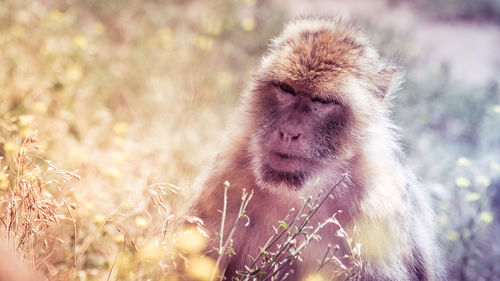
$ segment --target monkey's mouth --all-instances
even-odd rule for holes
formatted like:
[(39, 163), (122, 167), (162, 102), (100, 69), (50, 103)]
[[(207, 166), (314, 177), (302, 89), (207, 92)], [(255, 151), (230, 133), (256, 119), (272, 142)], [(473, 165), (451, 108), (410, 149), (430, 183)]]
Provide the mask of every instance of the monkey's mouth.
[(279, 152), (275, 152), (273, 153), (282, 159), (300, 159), (300, 157)]
[(307, 170), (310, 165), (312, 164), (311, 161), (303, 157), (282, 152), (272, 151), (269, 156), (267, 161), (270, 167), (275, 170), (285, 172), (291, 172)]

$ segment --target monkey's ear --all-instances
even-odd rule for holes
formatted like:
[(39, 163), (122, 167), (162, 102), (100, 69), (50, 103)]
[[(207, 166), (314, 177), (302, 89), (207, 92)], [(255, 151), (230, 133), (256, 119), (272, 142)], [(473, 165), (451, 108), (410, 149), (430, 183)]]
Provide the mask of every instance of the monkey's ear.
[(378, 78), (376, 83), (377, 87), (377, 96), (383, 99), (388, 95), (399, 89), (401, 82), (401, 75), (396, 67), (392, 65), (388, 65), (378, 72)]

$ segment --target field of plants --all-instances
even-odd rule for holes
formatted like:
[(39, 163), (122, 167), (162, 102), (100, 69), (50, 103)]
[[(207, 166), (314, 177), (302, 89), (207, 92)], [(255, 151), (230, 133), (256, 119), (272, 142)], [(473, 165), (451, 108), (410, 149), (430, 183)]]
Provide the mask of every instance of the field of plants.
[[(0, 237), (45, 280), (211, 280), (215, 261), (199, 255), (208, 241), (196, 227), (184, 228), (185, 208), (198, 189), (192, 183), (211, 164), (220, 148), (226, 126), (243, 90), (272, 37), (276, 35), (289, 17), (286, 1), (244, 0), (187, 1), (97, 0), (53, 0), (47, 1), (3, 0), (0, 4)], [(500, 211), (500, 67), (495, 78), (482, 84), (469, 84), (452, 77), (447, 62), (432, 60), (407, 43), (407, 35), (391, 29), (377, 29), (370, 24), (374, 19), (359, 20), (384, 55), (398, 54), (400, 63), (406, 70), (406, 82), (396, 101), (394, 118), (402, 133), (402, 141), (413, 167), (433, 196), (450, 280), (500, 280), (500, 222), (497, 215)], [(437, 1), (431, 7), (419, 0), (419, 10), (435, 16), (442, 10), (446, 17), (464, 21), (482, 19), (498, 24), (500, 2), (483, 0), (477, 4), (497, 8), (472, 9), (461, 1)], [(310, 280), (324, 280), (314, 275)]]

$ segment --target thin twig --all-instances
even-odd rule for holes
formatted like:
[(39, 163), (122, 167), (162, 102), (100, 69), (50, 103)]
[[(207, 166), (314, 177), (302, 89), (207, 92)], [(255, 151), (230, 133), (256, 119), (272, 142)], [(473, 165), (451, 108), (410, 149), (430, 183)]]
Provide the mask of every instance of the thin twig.
[(219, 255), (223, 253), (220, 252), (222, 250), (224, 234), (224, 228), (226, 215), (227, 207), (227, 192), (229, 187), (229, 183), (227, 181), (225, 182), (224, 183), (224, 198), (222, 216), (222, 220), (220, 230), (220, 237), (219, 242), (220, 240), (219, 246)]
[[(209, 280), (212, 281), (214, 280), (217, 270), (227, 249), (231, 242), (239, 221), (244, 215), (244, 214), (249, 202), (253, 196), (253, 189), (249, 195), (243, 188), (242, 201), (240, 205), (239, 211), (234, 223), (227, 237), (225, 242), (223, 242), (223, 247), (218, 252), (219, 254), (215, 265)], [(224, 197), (224, 201), (227, 202), (227, 194), (225, 191)], [(225, 189), (229, 187), (229, 185), (225, 185)], [(223, 212), (223, 218), (227, 215)], [(221, 274), (221, 279), (223, 278), (223, 274)], [(219, 235), (222, 237), (222, 234)]]
[(74, 231), (73, 256), (74, 254), (73, 261), (73, 267), (76, 268), (76, 264), (77, 260), (76, 257), (77, 257), (76, 253), (77, 241), (77, 228), (75, 220), (71, 212), (66, 200), (65, 199), (64, 204), (72, 220)]
[(110, 269), (106, 280), (109, 281), (111, 277), (112, 273), (117, 261), (120, 254), (121, 254), (122, 250), (124, 250), (126, 246), (126, 239), (124, 239), (123, 243), (123, 247), (121, 248), (120, 249), (116, 255), (112, 265)]

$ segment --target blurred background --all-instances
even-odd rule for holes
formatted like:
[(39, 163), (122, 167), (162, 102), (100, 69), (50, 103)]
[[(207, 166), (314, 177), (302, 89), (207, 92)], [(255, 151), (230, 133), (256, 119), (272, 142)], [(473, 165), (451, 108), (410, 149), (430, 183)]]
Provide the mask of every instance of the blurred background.
[[(168, 1), (138, 0), (39, 0), (1, 0), (0, 5), (0, 187), (0, 232), (18, 252), (48, 280), (173, 280), (177, 279), (208, 280), (202, 269), (212, 267), (211, 261), (198, 258), (194, 253), (204, 247), (204, 238), (195, 232), (187, 234), (175, 226), (181, 209), (192, 192), (194, 179), (211, 163), (220, 147), (228, 119), (270, 39), (277, 34), (288, 19), (304, 14), (341, 16), (363, 27), (384, 56), (394, 58), (406, 71), (406, 82), (397, 97), (394, 118), (402, 133), (402, 142), (411, 164), (422, 181), (432, 192), (450, 280), (500, 280), (500, 71), (500, 0), (309, 0), (213, 0)], [(197, 266), (182, 275), (170, 274), (188, 261)], [(28, 209), (24, 199), (29, 197), (32, 202)]]

